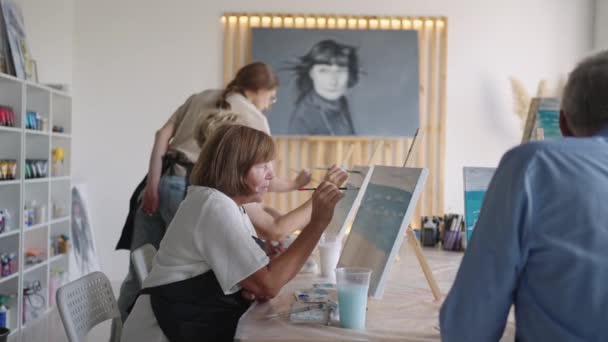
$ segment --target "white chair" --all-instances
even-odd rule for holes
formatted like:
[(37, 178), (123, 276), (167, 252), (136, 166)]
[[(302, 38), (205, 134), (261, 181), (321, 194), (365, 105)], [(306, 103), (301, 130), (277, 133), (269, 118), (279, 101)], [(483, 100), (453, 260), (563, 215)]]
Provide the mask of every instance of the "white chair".
[(153, 259), (157, 251), (155, 247), (150, 244), (146, 244), (134, 250), (131, 254), (131, 260), (134, 266), (136, 275), (141, 285), (149, 273), (152, 267)]
[(58, 310), (64, 326), (69, 342), (84, 342), (87, 335), (91, 329), (100, 323), (105, 321), (111, 319), (116, 327), (110, 340), (112, 342), (119, 342), (121, 337), (122, 329), (122, 323), (119, 310), (108, 278), (102, 272), (93, 272), (79, 279), (69, 283), (58, 289), (56, 296)]

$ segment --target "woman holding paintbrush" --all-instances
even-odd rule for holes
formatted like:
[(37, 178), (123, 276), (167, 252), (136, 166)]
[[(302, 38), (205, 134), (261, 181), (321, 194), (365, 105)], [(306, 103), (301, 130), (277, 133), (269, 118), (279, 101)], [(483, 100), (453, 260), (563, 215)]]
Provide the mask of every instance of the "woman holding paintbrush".
[(253, 298), (264, 299), (276, 296), (283, 286), (296, 275), (310, 255), (330, 221), (336, 204), (344, 194), (333, 184), (324, 180), (312, 195), (312, 212), (310, 221), (287, 250), (271, 260), (255, 241), (257, 235), (243, 207), (247, 203), (261, 203), (273, 177), (272, 161), (275, 156), (275, 147), (271, 138), (263, 132), (241, 125), (226, 125), (218, 128), (205, 144), (191, 175), (192, 186), (170, 225), (154, 260), (153, 268), (144, 283), (144, 289), (125, 325), (122, 340), (131, 342), (144, 341), (232, 341), (239, 318), (249, 307)]

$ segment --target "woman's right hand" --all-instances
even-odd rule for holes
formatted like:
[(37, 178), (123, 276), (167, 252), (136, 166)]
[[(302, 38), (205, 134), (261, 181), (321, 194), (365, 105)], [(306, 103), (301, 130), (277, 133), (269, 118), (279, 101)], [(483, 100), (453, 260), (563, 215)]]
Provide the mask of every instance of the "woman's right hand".
[(142, 204), (142, 208), (145, 213), (149, 215), (153, 215), (158, 210), (159, 204), (159, 193), (157, 188), (154, 188), (148, 185), (146, 185), (143, 196)]
[(313, 194), (312, 199), (312, 206), (311, 223), (315, 223), (325, 229), (332, 219), (335, 207), (338, 201), (343, 197), (343, 193), (332, 183), (324, 180), (317, 188)]
[(346, 171), (341, 167), (334, 165), (332, 165), (328, 170), (326, 176), (325, 174), (324, 180), (332, 183), (339, 187), (348, 179), (348, 175)]

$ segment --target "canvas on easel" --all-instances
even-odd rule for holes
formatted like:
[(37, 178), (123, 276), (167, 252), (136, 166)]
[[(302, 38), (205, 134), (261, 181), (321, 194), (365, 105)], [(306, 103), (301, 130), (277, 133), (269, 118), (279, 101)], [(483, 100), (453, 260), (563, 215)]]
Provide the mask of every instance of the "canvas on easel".
[(531, 102), (522, 138), (522, 143), (537, 140), (554, 139), (562, 137), (559, 125), (559, 119), (560, 103), (558, 98), (534, 98)]
[(368, 166), (355, 166), (350, 169), (355, 172), (350, 173), (349, 179), (345, 186), (348, 190), (344, 191), (344, 196), (337, 204), (332, 219), (325, 231), (325, 235), (336, 236), (341, 239), (345, 234), (356, 213), (370, 178), (371, 174)]
[(363, 267), (372, 269), (369, 292), (370, 297), (380, 298), (383, 293), (388, 274), (403, 241), (405, 231), (409, 223), (422, 189), (428, 175), (428, 169), (381, 166), (372, 166), (369, 171), (370, 177), (352, 226), (339, 260), (338, 267)]
[(466, 230), (466, 241), (468, 242), (472, 235), (481, 210), (484, 198), (489, 185), (496, 170), (495, 168), (479, 167), (463, 167), (464, 185), (465, 222)]

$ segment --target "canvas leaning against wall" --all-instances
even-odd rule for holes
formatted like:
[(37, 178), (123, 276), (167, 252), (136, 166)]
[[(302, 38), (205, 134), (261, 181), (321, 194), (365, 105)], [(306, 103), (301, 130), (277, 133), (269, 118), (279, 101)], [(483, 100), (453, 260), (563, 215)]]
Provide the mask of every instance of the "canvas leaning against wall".
[(408, 137), (413, 135), (419, 125), (419, 102), (418, 36), (415, 30), (345, 30), (323, 29), (255, 28), (252, 31), (252, 60), (268, 63), (277, 71), (281, 84), (277, 94), (277, 101), (268, 114), (270, 128), (274, 135), (306, 135)]
[(72, 222), (71, 233), (73, 248), (70, 254), (70, 281), (77, 279), (92, 272), (101, 270), (100, 269), (89, 211), (88, 199), (85, 184), (75, 184), (72, 189), (72, 205), (71, 212)]
[(13, 0), (0, 0), (0, 13), (4, 17), (0, 24), (3, 24), (2, 34), (3, 46), (1, 50), (4, 57), (4, 62), (6, 65), (6, 70), (17, 77), (22, 79), (33, 80), (33, 65), (30, 51), (28, 47), (25, 27), (25, 23), (21, 8), (17, 2)]

